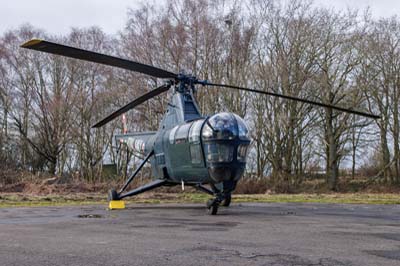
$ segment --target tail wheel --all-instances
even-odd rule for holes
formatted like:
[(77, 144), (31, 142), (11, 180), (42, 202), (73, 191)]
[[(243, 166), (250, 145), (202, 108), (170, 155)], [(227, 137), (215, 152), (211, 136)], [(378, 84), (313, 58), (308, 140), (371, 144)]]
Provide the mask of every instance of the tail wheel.
[(111, 189), (108, 194), (108, 200), (110, 201), (115, 200), (119, 200), (119, 196), (117, 192), (115, 191), (117, 190)]
[(230, 206), (231, 200), (231, 195), (230, 193), (226, 195), (225, 196), (225, 197), (221, 203), (221, 205), (226, 207)]

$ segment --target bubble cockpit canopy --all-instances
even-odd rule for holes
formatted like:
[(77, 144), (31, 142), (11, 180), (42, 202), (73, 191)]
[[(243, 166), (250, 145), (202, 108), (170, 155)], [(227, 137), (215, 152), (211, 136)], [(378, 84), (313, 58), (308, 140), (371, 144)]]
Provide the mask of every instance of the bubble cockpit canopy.
[(248, 139), (248, 129), (243, 119), (236, 115), (231, 113), (224, 112), (216, 114), (209, 118), (204, 126), (202, 135), (204, 140), (230, 140), (235, 139), (238, 135), (240, 139)]

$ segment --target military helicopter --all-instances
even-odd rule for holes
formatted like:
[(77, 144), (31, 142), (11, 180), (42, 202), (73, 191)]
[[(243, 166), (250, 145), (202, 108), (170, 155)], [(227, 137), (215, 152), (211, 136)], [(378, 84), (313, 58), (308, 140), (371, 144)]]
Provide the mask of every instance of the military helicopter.
[[(196, 85), (221, 87), (252, 92), (297, 101), (350, 113), (375, 119), (379, 116), (361, 111), (271, 92), (230, 85), (213, 83), (184, 73), (177, 74), (152, 66), (120, 58), (37, 39), (33, 39), (25, 43), (21, 47), (82, 60), (103, 64), (141, 73), (166, 80), (164, 84), (140, 96), (95, 124), (91, 127), (96, 128), (103, 126), (119, 116), (148, 100), (173, 88), (173, 93), (164, 116), (159, 125), (158, 131), (129, 133), (115, 136), (116, 141), (124, 143), (136, 154), (142, 155), (144, 159), (118, 192), (112, 188), (109, 193), (109, 201), (116, 201), (154, 189), (161, 186), (187, 185), (214, 196), (207, 203), (208, 212), (213, 215), (217, 214), (219, 205), (229, 206), (231, 201), (231, 195), (245, 170), (247, 155), (250, 143), (249, 129), (245, 121), (234, 113), (223, 112), (207, 116), (202, 115), (194, 97)], [(152, 182), (127, 192), (125, 190), (142, 168), (150, 160), (154, 178)], [(207, 183), (211, 188), (206, 187)]]

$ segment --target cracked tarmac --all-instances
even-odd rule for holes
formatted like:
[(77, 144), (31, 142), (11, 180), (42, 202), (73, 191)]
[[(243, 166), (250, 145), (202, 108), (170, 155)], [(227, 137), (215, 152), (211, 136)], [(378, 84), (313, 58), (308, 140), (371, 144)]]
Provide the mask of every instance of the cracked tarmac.
[(392, 205), (311, 204), (291, 203), (256, 203), (234, 204), (228, 208), (220, 208), (218, 216), (207, 216), (204, 205), (194, 204), (164, 204), (152, 205), (136, 204), (128, 205), (126, 210), (108, 211), (102, 205), (90, 206), (15, 208), (0, 209), (0, 265), (157, 265), (257, 265), (292, 266), (391, 265), (400, 265), (400, 205)]

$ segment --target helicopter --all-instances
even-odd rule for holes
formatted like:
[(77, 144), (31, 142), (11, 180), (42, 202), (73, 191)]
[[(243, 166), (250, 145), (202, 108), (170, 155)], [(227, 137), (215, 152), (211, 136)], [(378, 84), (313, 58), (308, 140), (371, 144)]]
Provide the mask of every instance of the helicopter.
[[(231, 195), (245, 171), (250, 142), (249, 128), (244, 119), (234, 113), (222, 112), (207, 116), (201, 114), (194, 95), (199, 86), (209, 86), (227, 88), (262, 94), (329, 108), (370, 118), (379, 119), (378, 115), (357, 110), (277, 93), (230, 85), (213, 83), (182, 72), (178, 74), (152, 66), (112, 56), (38, 39), (33, 39), (20, 46), (24, 48), (112, 66), (166, 80), (162, 85), (140, 96), (93, 125), (92, 129), (102, 127), (119, 116), (152, 98), (173, 89), (167, 108), (157, 131), (127, 133), (115, 136), (115, 140), (126, 145), (135, 154), (140, 154), (144, 159), (128, 178), (120, 190), (110, 189), (108, 197), (111, 202), (118, 202), (127, 197), (133, 196), (163, 186), (187, 185), (213, 196), (206, 204), (209, 213), (213, 215), (217, 214), (219, 206), (229, 206), (231, 202)], [(125, 191), (147, 162), (151, 164), (153, 180), (149, 183), (129, 191)]]

